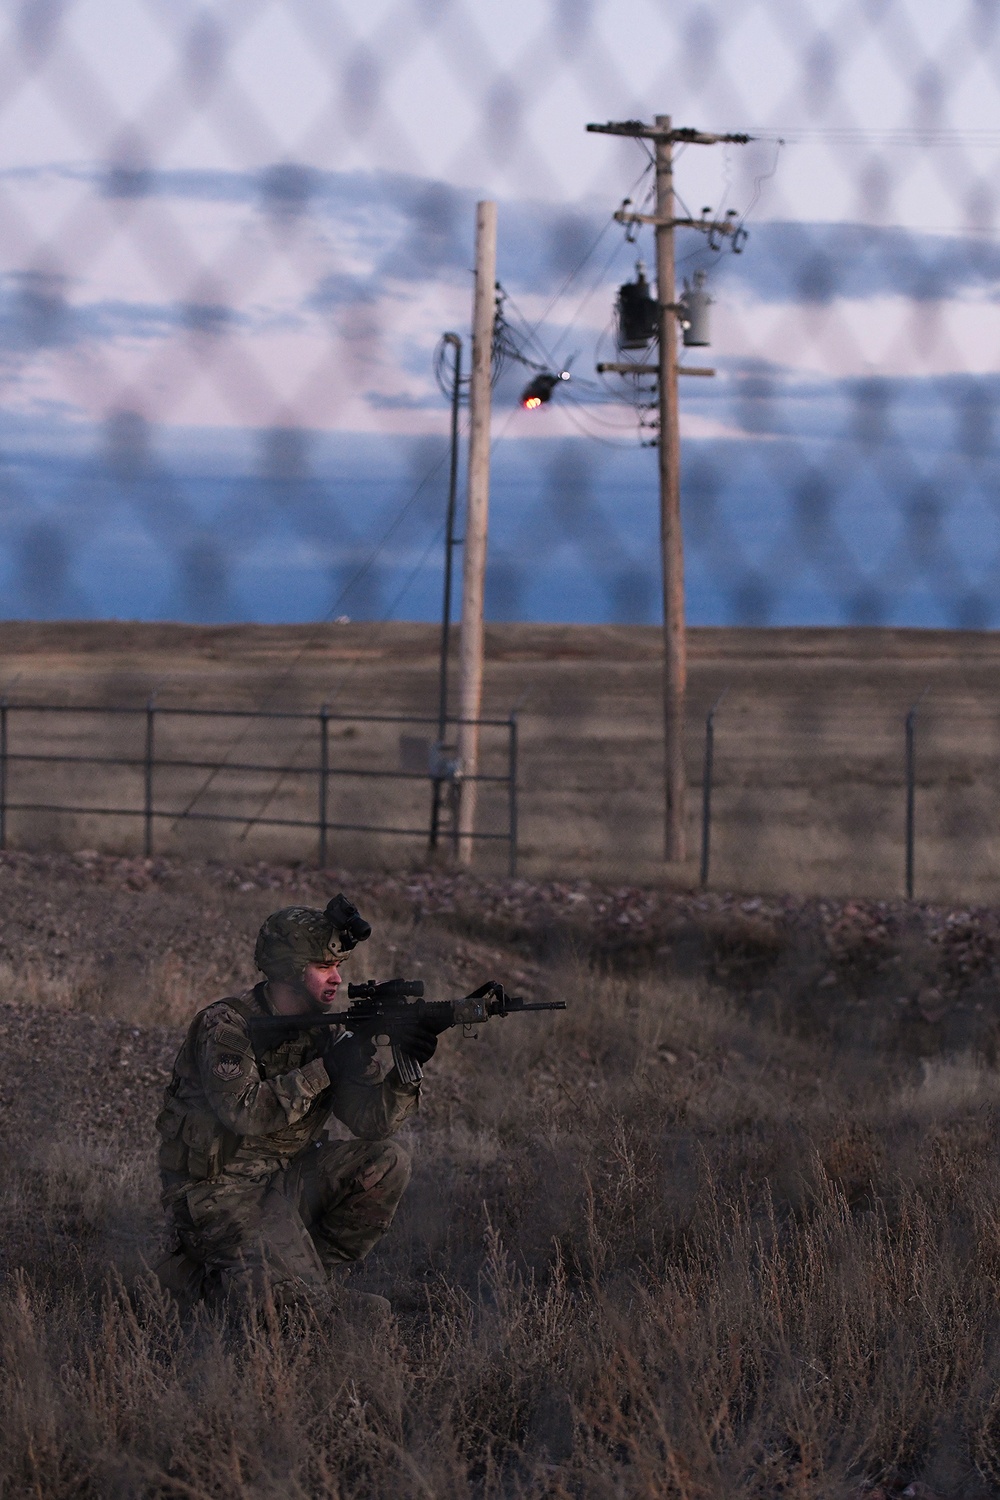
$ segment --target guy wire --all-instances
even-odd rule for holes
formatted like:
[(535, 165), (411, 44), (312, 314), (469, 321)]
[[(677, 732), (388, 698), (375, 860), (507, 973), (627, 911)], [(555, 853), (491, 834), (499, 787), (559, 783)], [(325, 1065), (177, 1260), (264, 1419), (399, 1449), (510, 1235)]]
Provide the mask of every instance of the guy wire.
[[(390, 605), (388, 611), (376, 625), (372, 639), (378, 641), (378, 629), (391, 622), (397, 608), (444, 534), (445, 526), (443, 521), (433, 534)], [(286, 772), (284, 768), (277, 768), (275, 781), (254, 814), (250, 816), (238, 837), (240, 842), (244, 841), (258, 821), (264, 815), (279, 791)], [(291, 755), (291, 761), (293, 765), (301, 749), (310, 737), (310, 731), (306, 730), (301, 733)], [(347, 678), (356, 670), (357, 661), (353, 661), (342, 675), (341, 680), (334, 692), (334, 696), (343, 686)]]
[[(444, 522), (436, 530), (390, 606), (387, 614), (379, 622), (373, 622), (375, 628), (371, 639), (378, 641), (378, 631), (390, 622), (396, 609), (425, 563), (433, 548), (440, 540), (444, 531)], [(280, 787), (285, 771), (276, 767), (276, 780), (257, 811), (248, 821), (239, 837), (243, 840), (270, 804)], [(491, 453), (505, 436), (516, 413), (516, 408), (509, 413), (499, 432), (491, 441)], [(335, 698), (337, 694), (357, 669), (358, 661), (356, 660), (347, 666), (331, 696)], [(293, 762), (309, 736), (309, 731), (305, 729), (300, 736), (292, 753)], [(462, 437), (468, 433), (468, 418), (466, 418), (462, 431)], [(427, 483), (440, 464), (421, 483)], [(345, 593), (342, 589), (340, 597)]]

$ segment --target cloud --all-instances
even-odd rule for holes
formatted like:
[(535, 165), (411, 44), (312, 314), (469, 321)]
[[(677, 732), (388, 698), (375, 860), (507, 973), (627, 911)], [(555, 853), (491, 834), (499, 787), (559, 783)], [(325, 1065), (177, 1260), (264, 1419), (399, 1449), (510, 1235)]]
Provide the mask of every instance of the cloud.
[[(39, 357), (99, 345), (118, 349), (107, 366), (126, 382), (141, 378), (146, 345), (175, 340), (177, 368), (193, 371), (192, 389), (207, 372), (201, 421), (225, 420), (234, 370), (261, 371), (261, 392), (297, 389), (296, 371), (320, 363), (331, 348), (337, 359), (335, 373), (322, 398), (329, 423), (404, 427), (443, 406), (432, 376), (432, 351), (442, 328), (465, 328), (471, 297), (475, 195), (450, 184), (394, 172), (322, 172), (285, 162), (261, 171), (165, 170), (122, 162), (110, 168), (63, 166), (0, 172), (27, 194), (61, 182), (107, 198), (158, 199), (178, 238), (194, 249), (241, 241), (260, 274), (229, 284), (206, 274), (192, 284), (190, 263), (179, 258), (175, 273), (165, 257), (152, 268), (143, 252), (143, 237), (123, 235), (122, 263), (133, 280), (97, 283), (95, 270), (65, 275), (53, 244), (51, 264), (10, 268), (0, 276), (0, 338), (11, 403), (81, 400), (76, 365)], [(839, 300), (995, 299), (1000, 294), (1000, 248), (979, 239), (852, 224), (751, 224), (751, 237), (744, 253), (714, 256), (710, 285), (731, 304), (829, 305)], [(860, 443), (913, 441), (923, 449), (935, 438), (914, 414), (922, 405), (942, 417), (966, 452), (991, 439), (996, 387), (985, 380), (905, 386), (898, 380), (820, 381), (762, 362), (714, 360), (725, 376), (713, 391), (688, 385), (683, 392), (696, 431), (760, 436), (852, 432)], [(500, 204), (498, 272), (519, 341), (549, 305), (529, 352), (535, 361), (584, 355), (573, 368), (580, 400), (604, 399), (586, 385), (586, 370), (600, 325), (608, 323), (617, 282), (630, 275), (633, 249), (606, 213), (528, 201)], [(701, 236), (681, 234), (681, 275), (712, 259)], [(509, 368), (496, 388), (497, 405), (514, 404), (526, 374), (521, 366)], [(211, 340), (255, 339), (256, 348), (226, 352), (217, 360)], [(287, 255), (284, 237), (300, 232), (308, 253)], [(65, 272), (73, 272), (72, 247), (63, 248)], [(907, 357), (900, 341), (892, 358)]]
[[(0, 417), (4, 437), (0, 498), (5, 518), (0, 568), (16, 613), (198, 619), (307, 619), (327, 612), (375, 616), (394, 605), (404, 617), (434, 619), (440, 607), (441, 528), (447, 489), (446, 445), (440, 440), (364, 438), (286, 428), (200, 432), (150, 425), (135, 413), (121, 412), (101, 429), (74, 426), (60, 453), (57, 421), (31, 439)], [(781, 370), (745, 369), (743, 437), (690, 440), (684, 444), (683, 493), (691, 617), (694, 622), (999, 624), (1000, 517), (993, 500), (1000, 484), (1000, 464), (958, 381), (798, 382), (814, 420), (790, 431), (776, 391)], [(602, 449), (582, 439), (507, 439), (496, 447), (488, 593), (493, 617), (652, 621), (657, 615), (656, 460), (649, 451)], [(857, 413), (871, 416), (870, 449), (858, 438)], [(987, 404), (1000, 397), (1000, 376), (987, 387)], [(899, 439), (883, 450), (889, 423)]]
[(410, 280), (445, 276), (452, 277), (456, 271), (467, 271), (470, 262), (472, 201), (470, 196), (442, 182), (411, 183), (404, 180), (398, 183), (397, 209), (405, 221), (405, 232), (381, 259), (380, 271)]
[(780, 365), (751, 361), (719, 361), (722, 377), (714, 388), (686, 393), (685, 412), (695, 418), (723, 424), (729, 434), (802, 441), (831, 440), (848, 444), (861, 455), (904, 447), (913, 453), (936, 454), (955, 453), (978, 462), (995, 452), (1000, 395), (1000, 375), (973, 375), (808, 377)]
[(323, 276), (306, 298), (305, 303), (308, 308), (323, 312), (360, 303), (372, 303), (375, 299), (376, 292), (374, 276), (334, 272)]
[(740, 287), (762, 302), (828, 305), (838, 299), (864, 300), (891, 297), (926, 302), (985, 294), (992, 301), (1000, 294), (1000, 245), (981, 236), (931, 234), (895, 227), (774, 221), (751, 227), (745, 251), (737, 256), (724, 249), (717, 257), (704, 250), (704, 237), (690, 232), (681, 235), (679, 270), (685, 270), (684, 257), (691, 254), (689, 266), (713, 264), (713, 281)]
[[(279, 162), (260, 170), (166, 169), (127, 162), (100, 166), (54, 165), (0, 171), (0, 179), (19, 183), (88, 182), (106, 198), (151, 198), (248, 208), (277, 223), (292, 224), (308, 218), (326, 227), (334, 245), (351, 252), (362, 264), (330, 272), (312, 291), (313, 307), (378, 293), (382, 280), (460, 282), (470, 279), (476, 194), (438, 180), (382, 171), (321, 171), (293, 162)], [(704, 235), (686, 230), (679, 233), (678, 263), (681, 274), (697, 265), (711, 265), (713, 281), (743, 289), (762, 303), (827, 304), (835, 300), (898, 297), (919, 301), (1000, 294), (1000, 246), (985, 236), (929, 233), (898, 227), (849, 223), (749, 222), (749, 241), (742, 255), (709, 252)], [(504, 200), (499, 213), (499, 262), (501, 279), (515, 292), (550, 295), (585, 262), (609, 220), (609, 212), (522, 200)]]
[(365, 391), (365, 398), (369, 406), (376, 410), (441, 410), (441, 397), (435, 390), (419, 395), (407, 393), (383, 393), (373, 390)]
[(186, 301), (155, 303), (134, 302), (118, 299), (101, 299), (88, 302), (73, 302), (70, 295), (70, 278), (51, 272), (21, 271), (0, 275), (0, 341), (6, 358), (21, 356), (43, 350), (65, 349), (93, 341), (112, 342), (123, 339), (160, 339), (180, 329), (206, 334), (220, 333), (235, 323), (246, 322), (222, 303)]
[[(404, 281), (469, 279), (474, 259), (475, 194), (440, 180), (382, 171), (322, 171), (288, 162), (253, 171), (210, 169), (163, 169), (131, 162), (89, 167), (57, 164), (0, 170), (0, 180), (27, 186), (56, 183), (88, 184), (109, 200), (155, 199), (249, 208), (286, 225), (308, 218), (333, 228), (335, 241), (358, 252), (372, 278), (387, 277)], [(577, 266), (607, 220), (604, 215), (528, 201), (504, 201), (499, 216), (499, 254), (503, 276), (515, 288), (549, 291)], [(338, 284), (348, 288), (351, 276)]]

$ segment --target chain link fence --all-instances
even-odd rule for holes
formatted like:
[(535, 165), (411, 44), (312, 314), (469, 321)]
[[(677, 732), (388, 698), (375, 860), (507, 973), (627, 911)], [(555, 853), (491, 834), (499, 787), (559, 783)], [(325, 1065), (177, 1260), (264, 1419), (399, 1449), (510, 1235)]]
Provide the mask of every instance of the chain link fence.
[[(12, 617), (284, 621), (434, 619), (439, 610), (448, 454), (448, 406), (434, 378), (433, 351), (446, 328), (468, 338), (474, 201), (499, 199), (501, 279), (508, 336), (530, 368), (571, 374), (539, 412), (519, 409), (526, 366), (509, 360), (497, 380), (488, 616), (500, 620), (655, 623), (660, 599), (652, 390), (642, 380), (595, 373), (615, 351), (614, 294), (653, 253), (648, 229), (626, 234), (611, 216), (626, 195), (641, 210), (653, 185), (642, 145), (585, 134), (585, 122), (671, 112), (676, 123), (753, 135), (749, 146), (677, 151), (681, 210), (735, 218), (742, 252), (679, 232), (678, 277), (708, 273), (715, 378), (682, 382), (682, 480), (691, 624), (993, 627), (1000, 624), (996, 332), (1000, 255), (996, 240), (1000, 10), (992, 0), (936, 8), (923, 0), (764, 0), (752, 10), (637, 0), (556, 0), (491, 9), (468, 0), (377, 0), (361, 9), (333, 0), (24, 0), (6, 8), (0, 67), (0, 329), (2, 333), (0, 596)], [(756, 742), (749, 722), (740, 753), (772, 768), (771, 792), (794, 823), (815, 815), (787, 789), (816, 736), (809, 716), (832, 711), (800, 700)], [(739, 695), (719, 709), (716, 868), (744, 869), (721, 826), (746, 850), (765, 821), (726, 745)], [(952, 788), (935, 817), (957, 846), (990, 811), (981, 798), (995, 738), (983, 719), (971, 801)], [(858, 788), (842, 816), (864, 836), (896, 719), (877, 730), (864, 767), (830, 753)], [(949, 735), (926, 710), (944, 779)], [(656, 763), (628, 774), (656, 783)]]
[(172, 1), (30, 0), (8, 7), (0, 78), (1, 320), (4, 336), (2, 588), (10, 614), (175, 617), (191, 620), (434, 617), (438, 601), (447, 414), (431, 373), (431, 352), (443, 328), (468, 328), (473, 200), (500, 198), (502, 278), (510, 323), (533, 362), (573, 375), (544, 412), (516, 410), (523, 371), (510, 367), (499, 384), (490, 610), (494, 618), (654, 621), (657, 607), (655, 478), (645, 391), (592, 368), (610, 350), (613, 292), (648, 246), (628, 243), (609, 215), (628, 192), (640, 203), (650, 181), (639, 145), (584, 136), (585, 121), (672, 110), (676, 121), (754, 133), (750, 146), (680, 153), (676, 180), (686, 207), (738, 214), (750, 237), (739, 257), (681, 234), (680, 276), (705, 268), (713, 299), (716, 380), (687, 383), (683, 395), (690, 618), (697, 623), (890, 623), (991, 626), (997, 615), (996, 287), (997, 11), (991, 0), (966, 0), (946, 12), (917, 0), (795, 6), (771, 0), (747, 14), (697, 4), (517, 3), (495, 15), (470, 1), (386, 0), (363, 9), (311, 0)]

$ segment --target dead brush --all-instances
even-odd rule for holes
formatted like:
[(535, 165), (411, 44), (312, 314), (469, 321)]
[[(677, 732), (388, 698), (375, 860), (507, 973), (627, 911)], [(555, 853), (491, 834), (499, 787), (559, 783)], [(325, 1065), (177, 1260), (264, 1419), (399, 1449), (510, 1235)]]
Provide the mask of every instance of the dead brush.
[[(399, 1315), (381, 1336), (342, 1321), (285, 1318), (266, 1303), (240, 1320), (199, 1313), (183, 1320), (147, 1276), (162, 1240), (150, 1135), (163, 1081), (139, 1083), (133, 1055), (166, 1034), (173, 1048), (207, 980), (194, 955), (176, 941), (102, 991), (94, 952), (80, 948), (76, 1005), (47, 988), (4, 1012), (9, 1048), (19, 1025), (22, 1076), (3, 1078), (4, 1185), (0, 1194), (0, 1397), (5, 1415), (0, 1494), (62, 1500), (108, 1496), (402, 1500), (539, 1500), (543, 1497), (848, 1500), (863, 1484), (924, 1482), (944, 1500), (1000, 1495), (1000, 1316), (1000, 1165), (996, 1148), (1000, 1098), (995, 1073), (970, 1051), (917, 1059), (891, 1050), (888, 1032), (839, 1026), (836, 989), (810, 1001), (832, 1010), (821, 1029), (774, 1023), (694, 975), (599, 972), (578, 956), (536, 962), (536, 993), (570, 1001), (566, 1014), (490, 1024), (477, 1041), (446, 1036), (429, 1072), (427, 1098), (407, 1137), (415, 1174), (393, 1229), (358, 1274), (358, 1285), (393, 1296)], [(397, 914), (363, 967), (449, 984), (447, 921), (409, 924)], [(88, 1034), (113, 1050), (69, 1071)], [(231, 924), (245, 921), (247, 893), (234, 892)], [(32, 969), (13, 954), (9, 984)], [(116, 1089), (115, 1110), (99, 1116), (96, 1104)]]

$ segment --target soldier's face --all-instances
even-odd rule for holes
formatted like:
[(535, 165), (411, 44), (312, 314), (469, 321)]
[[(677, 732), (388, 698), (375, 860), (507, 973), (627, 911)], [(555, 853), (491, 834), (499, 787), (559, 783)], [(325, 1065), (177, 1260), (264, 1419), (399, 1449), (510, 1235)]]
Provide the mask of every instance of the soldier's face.
[(301, 984), (315, 1004), (321, 1008), (332, 1008), (336, 1000), (337, 992), (342, 981), (340, 970), (336, 962), (329, 963), (309, 963), (303, 970)]

